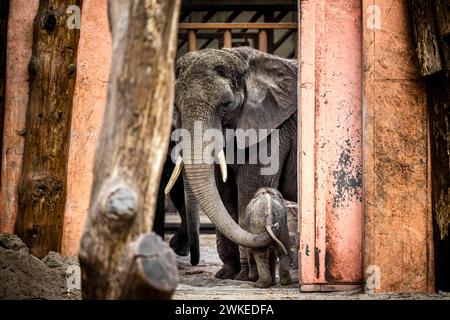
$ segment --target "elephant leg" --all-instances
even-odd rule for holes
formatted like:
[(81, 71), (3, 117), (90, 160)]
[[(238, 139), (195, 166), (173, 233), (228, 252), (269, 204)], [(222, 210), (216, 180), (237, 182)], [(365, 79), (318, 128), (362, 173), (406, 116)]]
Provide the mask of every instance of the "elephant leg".
[(272, 284), (272, 278), (270, 273), (269, 262), (269, 251), (266, 247), (262, 249), (255, 249), (254, 252), (254, 257), (255, 259), (258, 272), (258, 279), (255, 284), (255, 287), (260, 288), (267, 288), (271, 286)]
[(184, 184), (182, 179), (178, 179), (171, 191), (171, 199), (175, 207), (179, 213), (181, 219), (181, 223), (179, 227), (170, 241), (170, 246), (174, 251), (177, 254), (181, 256), (187, 256), (189, 253), (189, 239), (186, 212), (184, 192)]
[(258, 274), (256, 265), (254, 257), (253, 249), (248, 249), (247, 254), (248, 252), (249, 270), (249, 280), (253, 282), (256, 282), (258, 279)]
[(287, 222), (285, 222), (285, 227), (281, 230), (280, 235), (280, 240), (288, 251), (288, 255), (284, 254), (283, 250), (281, 248), (277, 248), (277, 253), (280, 261), (279, 264), (279, 269), (280, 285), (288, 285), (292, 284), (292, 281), (290, 273), (290, 247), (289, 236), (287, 226)]
[(279, 270), (280, 284), (284, 286), (292, 284), (292, 280), (291, 278), (289, 264), (290, 266), (290, 261), (289, 256), (282, 253), (280, 257)]
[(269, 251), (269, 266), (270, 272), (272, 279), (272, 285), (275, 285), (276, 283), (276, 277), (275, 273), (276, 269), (277, 255), (276, 250), (273, 248), (272, 247)]
[(216, 241), (217, 249), (219, 256), (223, 263), (223, 265), (219, 271), (215, 275), (216, 278), (221, 279), (234, 279), (239, 272), (240, 268), (239, 255), (239, 251), (237, 246), (230, 241), (222, 234), (218, 231), (216, 231)]
[[(223, 234), (216, 230), (216, 242), (218, 254), (223, 264), (220, 270), (215, 275), (216, 278), (221, 279), (233, 279), (238, 274), (240, 270), (239, 251), (238, 246), (226, 238)], [(223, 203), (233, 220), (237, 221), (237, 191), (233, 171), (229, 169), (228, 174), (229, 174), (227, 182), (224, 183), (218, 179), (216, 179), (216, 184)], [(220, 173), (216, 169), (216, 177), (220, 177)]]
[(165, 202), (164, 187), (162, 183), (161, 183), (159, 188), (157, 202), (153, 227), (153, 231), (164, 239), (165, 233)]

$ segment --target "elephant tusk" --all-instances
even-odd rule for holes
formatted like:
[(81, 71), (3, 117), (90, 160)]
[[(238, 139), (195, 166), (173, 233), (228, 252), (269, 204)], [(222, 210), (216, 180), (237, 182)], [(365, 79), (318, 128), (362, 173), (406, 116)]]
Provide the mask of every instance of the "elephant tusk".
[(222, 181), (225, 182), (227, 181), (227, 165), (225, 157), (225, 153), (224, 153), (223, 149), (222, 149), (218, 152), (217, 157), (219, 161), (220, 168), (222, 177)]
[(169, 194), (174, 185), (178, 178), (181, 172), (183, 165), (183, 160), (181, 156), (179, 156), (177, 160), (176, 165), (174, 169), (167, 185), (165, 189), (165, 193), (166, 195)]

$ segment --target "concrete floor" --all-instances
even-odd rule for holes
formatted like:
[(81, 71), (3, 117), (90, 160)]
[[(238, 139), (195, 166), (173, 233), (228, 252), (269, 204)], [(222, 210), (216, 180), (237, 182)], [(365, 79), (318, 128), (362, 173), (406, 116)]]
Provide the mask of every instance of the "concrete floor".
[[(450, 300), (450, 293), (426, 294), (411, 293), (397, 294), (364, 294), (358, 291), (346, 292), (318, 293), (299, 293), (297, 270), (291, 270), (291, 274), (295, 284), (285, 287), (277, 285), (269, 289), (258, 289), (253, 287), (253, 283), (233, 280), (221, 280), (214, 278), (214, 274), (220, 269), (221, 263), (216, 250), (215, 239), (215, 235), (201, 235), (200, 241), (201, 247), (200, 263), (194, 267), (189, 264), (189, 257), (178, 257), (179, 280), (179, 284), (175, 293), (172, 299), (223, 300), (228, 300), (232, 299), (241, 300), (270, 300), (274, 299), (289, 300), (354, 300), (407, 299), (446, 299)], [(169, 235), (166, 240), (168, 241), (171, 236)]]

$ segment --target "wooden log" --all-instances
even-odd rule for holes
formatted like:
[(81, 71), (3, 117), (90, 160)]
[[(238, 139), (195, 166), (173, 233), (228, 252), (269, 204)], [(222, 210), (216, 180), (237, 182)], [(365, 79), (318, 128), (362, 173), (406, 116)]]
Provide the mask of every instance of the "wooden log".
[[(153, 272), (148, 266), (150, 251), (169, 252), (167, 246), (162, 242), (153, 241), (149, 233), (152, 228), (160, 178), (166, 156), (171, 128), (174, 76), (173, 72), (176, 46), (179, 0), (158, 1), (154, 0), (109, 0), (109, 13), (113, 42), (113, 53), (108, 92), (108, 98), (94, 164), (94, 179), (88, 216), (81, 242), (79, 256), (82, 274), (82, 290), (84, 299), (121, 299), (168, 297), (175, 288), (177, 268), (174, 255), (163, 255), (161, 262), (166, 261), (164, 273)], [(146, 251), (146, 243), (153, 243), (152, 250)], [(157, 265), (154, 261), (149, 265)]]
[(449, 76), (443, 73), (439, 73), (438, 75), (427, 80), (427, 99), (429, 114), (431, 157), (431, 198), (433, 215), (435, 260), (436, 280), (435, 284), (437, 290), (450, 291), (450, 103), (450, 81)]
[(59, 251), (62, 239), (63, 218), (65, 209), (66, 177), (73, 95), (75, 87), (76, 75), (76, 64), (79, 35), (79, 30), (67, 28), (67, 21), (70, 15), (65, 12), (70, 5), (82, 6), (82, 0), (45, 0), (40, 2), (37, 16), (34, 24), (32, 57), (29, 66), (30, 88), (26, 119), (24, 157), (19, 187), (19, 209), (16, 224), (16, 232), (27, 245), (35, 256), (42, 258), (50, 251)]
[(169, 299), (173, 293), (177, 283), (177, 272), (168, 272), (167, 266), (176, 266), (176, 259), (173, 251), (162, 239), (159, 235), (152, 233), (153, 234), (142, 235), (128, 247), (125, 254), (126, 260), (129, 264), (128, 271), (124, 285), (121, 298), (126, 299)]
[(259, 50), (264, 52), (268, 52), (268, 38), (267, 31), (263, 29), (259, 31), (258, 42), (258, 48)]
[(188, 52), (196, 51), (196, 34), (195, 30), (188, 30)]
[[(448, 73), (450, 64), (450, 44), (447, 33), (450, 22), (450, 7), (447, 0), (437, 0), (433, 1), (410, 1), (410, 15), (415, 37), (415, 48), (426, 48), (426, 44), (436, 51), (436, 55), (440, 55), (441, 70), (436, 68), (434, 74), (425, 78), (428, 110), (431, 179), (431, 199), (433, 222), (435, 265), (435, 290), (450, 291), (450, 169), (450, 78)], [(423, 76), (428, 74), (424, 74), (422, 64), (428, 65), (429, 60), (423, 58), (422, 51), (416, 51)], [(431, 31), (433, 37), (431, 42), (430, 37)]]
[(223, 47), (226, 48), (231, 48), (232, 46), (232, 37), (231, 30), (225, 30), (223, 34)]
[(409, 10), (412, 23), (413, 31), (415, 42), (415, 46), (418, 62), (420, 72), (422, 76), (427, 76), (442, 70), (442, 64), (439, 49), (439, 45), (434, 22), (433, 7), (433, 2), (426, 0), (409, 0)]
[(0, 169), (2, 164), (3, 144), (3, 129), (5, 109), (6, 78), (6, 70), (7, 66), (6, 62), (7, 50), (7, 31), (9, 11), (9, 0), (5, 0), (0, 2)]

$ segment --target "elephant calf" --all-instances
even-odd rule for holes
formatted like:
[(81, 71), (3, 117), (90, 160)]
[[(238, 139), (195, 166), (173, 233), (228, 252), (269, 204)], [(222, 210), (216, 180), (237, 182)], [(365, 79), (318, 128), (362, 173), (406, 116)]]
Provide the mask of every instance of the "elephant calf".
[[(260, 248), (248, 248), (248, 259), (250, 267), (249, 274), (250, 281), (256, 281), (255, 287), (260, 288), (266, 288), (275, 284), (275, 268), (278, 256), (279, 260), (279, 273), (281, 285), (290, 285), (292, 282), (289, 270), (290, 260), (290, 246), (286, 212), (281, 193), (275, 189), (271, 188), (260, 188), (248, 205), (246, 209), (246, 224), (248, 231), (254, 234), (259, 234), (266, 231), (270, 234), (273, 239), (273, 243), (266, 247)], [(274, 235), (271, 229), (272, 225), (278, 225), (279, 229), (279, 239)]]

